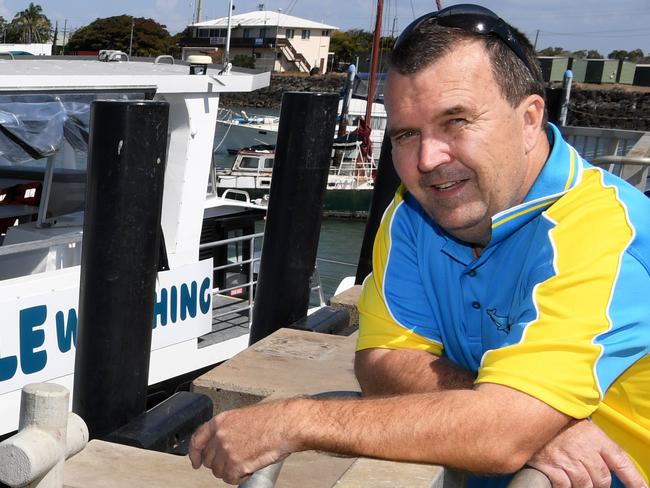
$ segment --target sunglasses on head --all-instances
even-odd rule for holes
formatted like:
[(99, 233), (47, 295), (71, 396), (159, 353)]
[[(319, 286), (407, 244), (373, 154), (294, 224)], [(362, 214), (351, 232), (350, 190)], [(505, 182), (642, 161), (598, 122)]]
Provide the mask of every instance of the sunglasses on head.
[(465, 31), (485, 35), (494, 35), (503, 41), (508, 47), (524, 64), (532, 75), (534, 73), (521, 47), (509, 25), (489, 9), (473, 4), (458, 4), (433, 12), (424, 15), (416, 19), (404, 29), (396, 41), (393, 50), (398, 49), (413, 32), (425, 23), (430, 22), (443, 26), (461, 29)]

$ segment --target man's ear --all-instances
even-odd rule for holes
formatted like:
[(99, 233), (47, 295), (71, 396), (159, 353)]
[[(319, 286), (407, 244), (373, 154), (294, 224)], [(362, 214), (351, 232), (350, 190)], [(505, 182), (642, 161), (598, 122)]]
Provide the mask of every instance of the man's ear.
[(522, 102), (523, 118), (523, 125), (524, 141), (526, 153), (532, 151), (539, 138), (540, 131), (543, 132), (543, 127), (545, 111), (545, 103), (542, 97), (538, 95), (530, 95)]

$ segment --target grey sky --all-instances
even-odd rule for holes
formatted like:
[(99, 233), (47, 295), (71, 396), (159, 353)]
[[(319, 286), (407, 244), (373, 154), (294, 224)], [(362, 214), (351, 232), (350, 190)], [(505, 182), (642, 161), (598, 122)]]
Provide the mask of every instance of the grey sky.
[[(539, 29), (538, 48), (560, 46), (570, 50), (597, 49), (605, 56), (614, 49), (642, 49), (647, 55), (650, 51), (650, 0), (584, 0), (580, 1), (560, 0), (474, 0), (478, 3), (492, 9), (512, 24), (522, 29), (533, 41)], [(195, 0), (35, 0), (42, 6), (45, 13), (52, 21), (59, 21), (59, 29), (63, 28), (64, 20), (68, 18), (68, 27), (77, 28), (87, 24), (96, 18), (125, 14), (140, 17), (149, 17), (167, 26), (171, 34), (180, 31), (191, 19)], [(267, 0), (264, 5), (270, 10), (281, 8), (283, 12), (336, 26), (343, 30), (355, 28), (370, 30), (374, 24), (376, 0)], [(435, 8), (435, 0), (384, 0), (384, 35), (390, 34), (394, 23), (397, 33), (415, 17)], [(228, 0), (203, 0), (205, 18), (215, 18), (227, 15)], [(18, 11), (27, 7), (29, 0), (0, 0), (0, 14), (9, 20)], [(236, 14), (254, 10), (264, 0), (235, 0)], [(442, 0), (444, 6), (462, 2)]]

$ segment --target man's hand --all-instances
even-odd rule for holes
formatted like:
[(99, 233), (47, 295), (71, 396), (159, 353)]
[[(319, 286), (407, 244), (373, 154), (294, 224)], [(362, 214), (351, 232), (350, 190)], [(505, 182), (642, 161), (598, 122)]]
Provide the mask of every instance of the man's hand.
[(286, 458), (295, 448), (290, 441), (289, 429), (279, 420), (285, 417), (290, 402), (279, 402), (277, 403), (266, 403), (242, 409), (226, 411), (216, 416), (197, 429), (192, 438), (189, 453), (192, 465), (196, 470), (202, 465), (211, 470), (215, 477), (223, 479), (226, 483), (235, 484), (240, 483), (257, 470)]
[(552, 484), (553, 488), (606, 488), (610, 487), (611, 479), (610, 471), (615, 473), (621, 482), (628, 488), (648, 487), (643, 478), (625, 452), (592, 422), (585, 420), (572, 422), (544, 447), (531, 458), (527, 464), (546, 474)]

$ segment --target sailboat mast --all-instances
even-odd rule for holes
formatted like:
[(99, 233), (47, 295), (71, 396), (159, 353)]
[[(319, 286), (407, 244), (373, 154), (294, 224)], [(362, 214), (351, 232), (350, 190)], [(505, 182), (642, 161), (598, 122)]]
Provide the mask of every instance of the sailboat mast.
[(229, 0), (229, 5), (227, 25), (227, 31), (225, 49), (224, 61), (224, 65), (227, 69), (227, 66), (230, 60), (230, 52), (231, 30), (231, 23), (233, 7), (233, 0)]
[(383, 0), (377, 0), (377, 11), (373, 42), (372, 57), (369, 78), (366, 113), (365, 118), (368, 129), (371, 127), (371, 115), (373, 103), (375, 99), (375, 88), (380, 49), (383, 6)]

